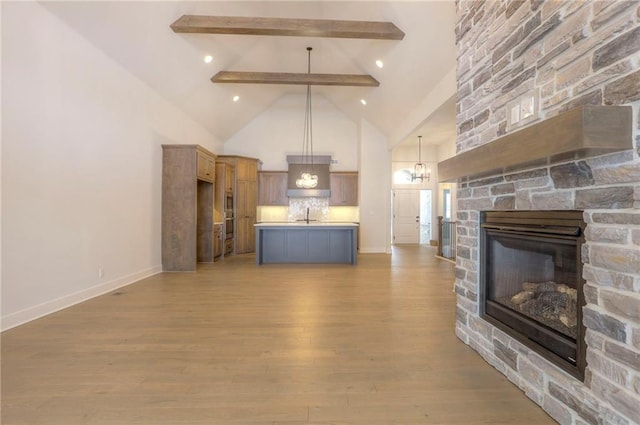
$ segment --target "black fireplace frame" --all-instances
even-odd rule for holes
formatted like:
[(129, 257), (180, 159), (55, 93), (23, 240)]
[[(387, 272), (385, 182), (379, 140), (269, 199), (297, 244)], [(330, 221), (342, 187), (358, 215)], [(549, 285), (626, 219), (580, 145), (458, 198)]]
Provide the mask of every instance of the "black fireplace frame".
[[(584, 236), (585, 224), (582, 211), (572, 210), (520, 211), (508, 210), (510, 211), (480, 211), (479, 294), (479, 311), (480, 317), (520, 342), (579, 380), (583, 382), (586, 363), (586, 347), (585, 336), (586, 330), (582, 321), (582, 310), (586, 303), (583, 288), (585, 283), (582, 274), (582, 246), (585, 240)], [(577, 297), (577, 336), (575, 340), (550, 329), (523, 315), (514, 314), (507, 308), (491, 302), (487, 305), (487, 253), (488, 247), (487, 231), (496, 231), (534, 239), (548, 235), (575, 240), (577, 247), (576, 251)], [(560, 355), (546, 348), (534, 339), (550, 343), (559, 342), (555, 346)], [(570, 361), (572, 351), (562, 347), (571, 347), (571, 340), (575, 345), (575, 362)], [(499, 319), (508, 316), (510, 320), (516, 319), (512, 328)], [(530, 338), (520, 331), (523, 327), (535, 334)]]

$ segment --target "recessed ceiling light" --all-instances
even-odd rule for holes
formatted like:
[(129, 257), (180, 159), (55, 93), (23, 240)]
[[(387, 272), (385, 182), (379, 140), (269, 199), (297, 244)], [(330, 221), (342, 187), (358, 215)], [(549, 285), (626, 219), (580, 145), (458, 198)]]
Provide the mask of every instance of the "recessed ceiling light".
[(362, 105), (366, 105), (367, 103), (365, 99), (361, 99), (360, 101)]
[(236, 95), (233, 97), (233, 101), (235, 102), (238, 102), (240, 98), (238, 95)]
[(376, 60), (376, 62), (375, 62), (377, 67), (382, 68), (383, 68), (384, 64), (382, 60)]
[(204, 58), (204, 62), (207, 63), (211, 63), (213, 59), (214, 58), (210, 55), (206, 55)]

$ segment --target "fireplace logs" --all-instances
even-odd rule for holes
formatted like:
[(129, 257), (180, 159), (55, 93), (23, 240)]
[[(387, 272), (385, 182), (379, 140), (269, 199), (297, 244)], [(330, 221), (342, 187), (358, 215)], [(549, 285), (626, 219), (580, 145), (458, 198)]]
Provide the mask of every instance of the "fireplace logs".
[(497, 301), (508, 307), (542, 323), (572, 338), (576, 338), (577, 332), (577, 290), (566, 285), (549, 282), (536, 283), (526, 282), (522, 284), (522, 290), (509, 298), (502, 298)]

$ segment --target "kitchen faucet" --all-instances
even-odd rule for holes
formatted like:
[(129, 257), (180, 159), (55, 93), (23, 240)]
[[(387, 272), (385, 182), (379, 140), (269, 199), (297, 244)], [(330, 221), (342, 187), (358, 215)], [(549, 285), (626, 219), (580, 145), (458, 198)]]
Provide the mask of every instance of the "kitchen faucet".
[(309, 224), (312, 221), (318, 221), (314, 219), (310, 219), (310, 209), (308, 206), (306, 209), (306, 216), (305, 218), (296, 220), (297, 221), (303, 221), (307, 223), (305, 224)]

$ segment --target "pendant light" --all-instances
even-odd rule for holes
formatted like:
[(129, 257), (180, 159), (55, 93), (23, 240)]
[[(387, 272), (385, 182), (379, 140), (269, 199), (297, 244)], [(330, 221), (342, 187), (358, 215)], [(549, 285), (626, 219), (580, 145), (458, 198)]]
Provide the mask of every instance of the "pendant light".
[[(302, 145), (302, 162), (304, 166), (300, 178), (296, 179), (296, 186), (299, 188), (309, 189), (317, 187), (318, 182), (318, 178), (317, 174), (314, 174), (313, 153), (312, 116), (311, 91), (310, 84), (307, 84), (306, 101), (305, 109), (304, 130)], [(308, 56), (308, 74), (310, 74), (310, 57), (312, 48), (307, 46)]]
[(418, 136), (419, 148), (419, 155), (418, 162), (414, 166), (414, 172), (411, 177), (412, 177), (412, 181), (420, 180), (421, 182), (425, 181), (430, 181), (431, 170), (427, 169), (426, 165), (421, 160), (421, 144), (422, 136)]

